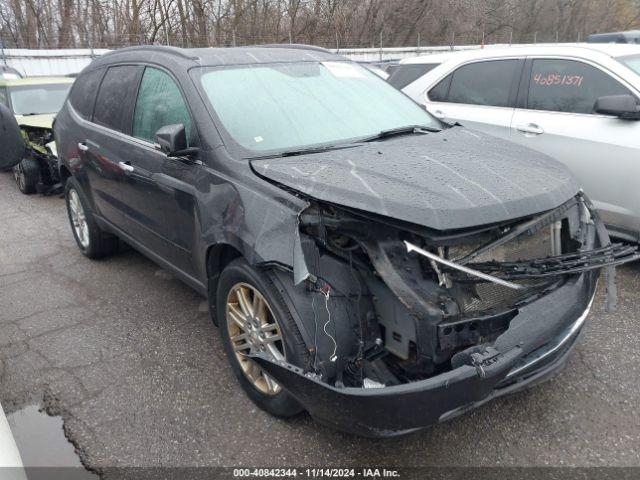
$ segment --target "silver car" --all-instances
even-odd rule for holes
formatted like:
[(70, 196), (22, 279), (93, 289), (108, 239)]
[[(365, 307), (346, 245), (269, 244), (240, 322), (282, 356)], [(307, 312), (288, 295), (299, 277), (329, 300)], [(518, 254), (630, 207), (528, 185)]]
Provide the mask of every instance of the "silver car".
[[(466, 126), (525, 145), (556, 158), (572, 169), (600, 212), (612, 235), (635, 242), (640, 241), (640, 190), (637, 184), (640, 174), (640, 45), (592, 44), (568, 44), (494, 48), (448, 54), (439, 65), (404, 87), (403, 91), (438, 117), (458, 121)], [(403, 61), (402, 65), (433, 64), (433, 57), (427, 55)]]

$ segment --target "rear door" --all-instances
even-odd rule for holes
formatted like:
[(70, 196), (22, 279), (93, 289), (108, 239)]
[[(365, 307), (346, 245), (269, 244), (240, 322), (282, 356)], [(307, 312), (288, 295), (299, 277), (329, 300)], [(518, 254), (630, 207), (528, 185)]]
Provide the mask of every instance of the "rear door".
[(502, 138), (509, 138), (511, 122), (518, 85), (524, 61), (519, 59), (494, 60), (478, 61), (460, 66), (448, 75), (427, 92), (427, 110), (436, 117), (458, 121), (467, 127), (477, 129)]
[(534, 58), (527, 61), (518, 106), (513, 117), (513, 133), (512, 140), (551, 156), (567, 165), (577, 177), (586, 193), (595, 203), (606, 223), (623, 233), (640, 231), (640, 191), (637, 187), (637, 180), (640, 176), (640, 122), (624, 120), (594, 113), (593, 108), (598, 97), (609, 95), (630, 94), (638, 96), (609, 71), (595, 64), (575, 59), (561, 58)]
[[(137, 86), (142, 72), (142, 67), (134, 65), (119, 65), (109, 67), (101, 80), (95, 102), (91, 122), (85, 122), (77, 145), (80, 157), (85, 161), (87, 178), (82, 180), (89, 183), (90, 190), (96, 211), (104, 219), (118, 227), (123, 228), (123, 215), (126, 205), (122, 197), (121, 185), (125, 178), (123, 167), (129, 160), (129, 152), (121, 146), (126, 139), (131, 127), (131, 121)], [(70, 102), (74, 105), (75, 88)], [(96, 77), (89, 80), (100, 80), (100, 76), (96, 72)]]

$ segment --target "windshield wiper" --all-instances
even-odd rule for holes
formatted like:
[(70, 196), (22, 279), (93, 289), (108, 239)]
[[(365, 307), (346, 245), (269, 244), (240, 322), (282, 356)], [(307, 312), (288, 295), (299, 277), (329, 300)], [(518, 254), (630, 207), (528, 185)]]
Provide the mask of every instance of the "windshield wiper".
[(263, 155), (265, 156), (247, 157), (250, 159), (265, 159), (285, 157), (302, 155), (326, 152), (326, 151), (357, 147), (363, 143), (394, 136), (410, 134), (424, 134), (432, 132), (439, 132), (442, 130), (431, 126), (419, 125), (411, 125), (398, 128), (382, 131), (372, 136), (359, 139), (351, 143), (346, 144), (315, 147), (286, 151), (278, 153)]
[(261, 159), (265, 159), (286, 157), (304, 155), (309, 154), (322, 153), (327, 151), (343, 149), (356, 147), (356, 144), (346, 144), (344, 145), (333, 145), (320, 147), (316, 147), (301, 149), (287, 151), (261, 156), (249, 157), (250, 160)]
[(437, 128), (431, 126), (419, 125), (409, 125), (393, 129), (385, 130), (380, 132), (375, 135), (359, 140), (358, 142), (369, 142), (391, 137), (396, 136), (410, 134), (425, 134), (431, 132), (440, 132), (441, 130)]

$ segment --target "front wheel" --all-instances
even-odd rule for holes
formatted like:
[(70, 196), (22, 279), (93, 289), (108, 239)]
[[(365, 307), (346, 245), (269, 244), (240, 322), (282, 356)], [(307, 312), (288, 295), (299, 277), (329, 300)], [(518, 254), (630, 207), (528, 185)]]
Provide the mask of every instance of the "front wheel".
[(14, 178), (19, 189), (22, 193), (28, 195), (36, 192), (37, 186), (40, 179), (40, 167), (38, 161), (32, 158), (24, 158), (17, 165), (13, 167)]
[(220, 276), (217, 293), (216, 312), (221, 335), (226, 353), (232, 369), (242, 388), (252, 401), (262, 409), (273, 415), (281, 417), (289, 417), (299, 413), (303, 410), (299, 403), (292, 397), (272, 378), (261, 369), (248, 355), (260, 352), (267, 355), (274, 360), (285, 360), (295, 365), (304, 365), (308, 357), (308, 353), (301, 335), (284, 301), (267, 274), (254, 269), (242, 259), (237, 259), (227, 266)]
[(96, 222), (91, 211), (87, 207), (87, 203), (83, 196), (76, 180), (72, 177), (67, 180), (65, 187), (65, 197), (70, 224), (74, 238), (79, 248), (83, 254), (89, 258), (95, 259), (107, 256), (113, 253), (117, 250), (119, 243), (116, 237), (102, 230)]

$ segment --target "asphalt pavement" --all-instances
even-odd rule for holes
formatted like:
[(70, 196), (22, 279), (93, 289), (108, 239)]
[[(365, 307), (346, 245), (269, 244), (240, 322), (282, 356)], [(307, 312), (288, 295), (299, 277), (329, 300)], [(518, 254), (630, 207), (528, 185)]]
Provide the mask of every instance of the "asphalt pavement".
[(399, 438), (373, 441), (339, 433), (318, 425), (305, 415), (284, 422), (258, 410), (242, 392), (228, 368), (218, 331), (209, 319), (205, 300), (159, 267), (129, 248), (108, 259), (94, 262), (82, 256), (74, 243), (62, 198), (21, 195), (9, 174), (0, 172), (0, 401), (8, 414), (35, 402), (63, 416), (66, 436), (76, 446), (85, 465), (95, 468), (122, 466), (406, 466), (640, 466), (640, 351), (638, 337), (640, 322), (640, 264), (618, 268), (618, 308), (615, 314), (604, 314), (602, 283), (582, 338), (564, 370), (552, 380), (521, 393), (498, 399), (454, 421)]

